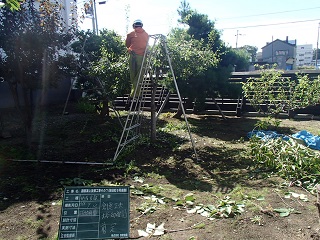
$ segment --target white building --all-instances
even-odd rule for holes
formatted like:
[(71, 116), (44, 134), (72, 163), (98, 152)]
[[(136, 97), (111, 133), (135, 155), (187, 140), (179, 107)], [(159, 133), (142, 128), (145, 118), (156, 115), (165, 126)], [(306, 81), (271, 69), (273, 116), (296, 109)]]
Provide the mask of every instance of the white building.
[(71, 26), (77, 22), (77, 16), (78, 18), (77, 11), (77, 1), (75, 0), (61, 0), (59, 1), (63, 7), (61, 12), (61, 16), (64, 20), (66, 24), (66, 27), (70, 27)]
[(297, 45), (296, 50), (296, 65), (297, 67), (302, 66), (311, 66), (313, 55), (313, 51), (312, 44), (307, 44), (303, 45)]
[[(77, 0), (51, 0), (50, 2), (54, 3), (52, 4), (57, 4), (58, 7), (60, 12), (60, 18), (61, 18), (63, 22), (63, 26), (66, 30), (73, 25), (74, 26), (77, 22), (77, 16), (78, 18), (77, 9)], [(40, 1), (34, 1), (35, 5), (38, 9), (39, 7)]]

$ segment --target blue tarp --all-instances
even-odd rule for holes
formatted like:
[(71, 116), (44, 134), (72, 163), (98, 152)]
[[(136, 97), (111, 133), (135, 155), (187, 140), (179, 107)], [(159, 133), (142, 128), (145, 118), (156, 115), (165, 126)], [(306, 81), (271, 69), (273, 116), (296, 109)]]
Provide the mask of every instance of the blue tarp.
[[(319, 150), (320, 150), (320, 136), (316, 136), (305, 130), (303, 130), (299, 132), (292, 135), (293, 138), (302, 140), (306, 145), (308, 147), (312, 149)], [(279, 134), (275, 131), (274, 131), (273, 131), (253, 130), (247, 134), (248, 138), (250, 138), (255, 135), (256, 136), (261, 139), (265, 141), (272, 139), (278, 138), (280, 137), (285, 140), (289, 140), (289, 136), (283, 134)]]
[(305, 130), (303, 130), (299, 132), (292, 135), (292, 137), (303, 140), (308, 147), (312, 149), (320, 150), (320, 136), (316, 136)]
[(279, 134), (275, 131), (271, 131), (257, 130), (253, 130), (247, 134), (248, 138), (250, 138), (255, 135), (256, 136), (259, 138), (260, 138), (265, 141), (271, 139), (273, 139), (281, 137), (285, 140), (289, 140), (289, 137), (283, 134)]

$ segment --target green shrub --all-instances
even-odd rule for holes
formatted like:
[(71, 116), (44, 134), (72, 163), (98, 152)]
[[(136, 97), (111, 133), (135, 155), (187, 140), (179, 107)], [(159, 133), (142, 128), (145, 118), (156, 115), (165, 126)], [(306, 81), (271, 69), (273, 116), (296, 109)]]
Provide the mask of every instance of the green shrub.
[(78, 102), (77, 104), (77, 108), (80, 112), (89, 113), (95, 113), (96, 111), (96, 107), (91, 103), (90, 103), (89, 99), (85, 98), (81, 98)]

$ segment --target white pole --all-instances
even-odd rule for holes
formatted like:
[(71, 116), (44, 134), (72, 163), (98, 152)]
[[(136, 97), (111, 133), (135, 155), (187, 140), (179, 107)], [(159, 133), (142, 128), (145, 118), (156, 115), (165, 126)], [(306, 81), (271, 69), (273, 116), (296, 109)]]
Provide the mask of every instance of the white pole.
[(236, 48), (237, 50), (238, 40), (238, 36), (239, 34), (237, 29), (236, 40)]
[(99, 35), (97, 34), (99, 34), (98, 25), (97, 15), (96, 6), (96, 1), (95, 0), (93, 1), (94, 7), (94, 15), (95, 23), (94, 21), (95, 27), (95, 31), (96, 29), (95, 34)]
[(315, 59), (316, 57), (315, 62), (315, 69), (317, 69), (318, 65), (317, 67), (318, 61), (318, 49), (319, 39), (319, 35), (320, 21), (318, 25), (317, 41), (316, 54)]
[(96, 26), (95, 21), (96, 17), (95, 12), (95, 1), (93, 1), (92, 4), (91, 9), (92, 7), (92, 30), (95, 35), (96, 33)]

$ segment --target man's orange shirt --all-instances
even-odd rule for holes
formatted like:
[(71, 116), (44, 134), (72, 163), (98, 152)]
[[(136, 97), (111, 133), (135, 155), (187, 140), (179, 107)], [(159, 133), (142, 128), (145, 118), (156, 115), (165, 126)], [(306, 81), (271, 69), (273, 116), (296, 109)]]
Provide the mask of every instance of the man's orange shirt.
[(126, 43), (126, 47), (127, 47), (129, 52), (133, 52), (138, 55), (142, 55), (143, 56), (148, 42), (149, 36), (145, 31), (143, 28), (137, 27), (139, 28), (135, 28), (135, 30), (128, 34), (127, 33)]

